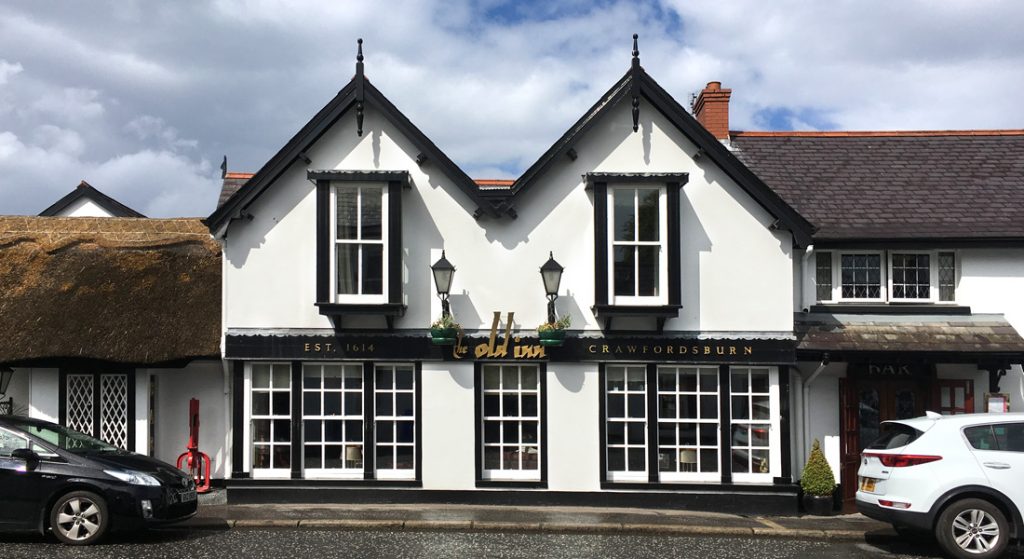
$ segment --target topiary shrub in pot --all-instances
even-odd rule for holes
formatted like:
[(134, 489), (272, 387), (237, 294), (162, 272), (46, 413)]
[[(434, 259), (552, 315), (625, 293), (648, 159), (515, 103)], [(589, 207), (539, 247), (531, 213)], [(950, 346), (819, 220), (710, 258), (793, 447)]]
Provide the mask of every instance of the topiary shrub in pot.
[(833, 473), (820, 447), (819, 441), (815, 439), (800, 480), (800, 484), (803, 491), (803, 504), (806, 511), (810, 514), (820, 516), (827, 516), (832, 514), (833, 504), (833, 495), (836, 485)]

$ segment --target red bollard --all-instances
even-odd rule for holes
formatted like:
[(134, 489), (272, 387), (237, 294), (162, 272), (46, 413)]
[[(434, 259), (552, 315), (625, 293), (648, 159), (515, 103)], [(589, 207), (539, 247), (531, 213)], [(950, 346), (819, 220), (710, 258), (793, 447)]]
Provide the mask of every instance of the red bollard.
[[(207, 493), (210, 489), (210, 473), (211, 465), (209, 455), (198, 451), (199, 437), (199, 400), (194, 398), (190, 400), (189, 417), (190, 433), (187, 451), (178, 457), (177, 464), (178, 469), (188, 472), (194, 481), (197, 493)], [(183, 463), (187, 464), (185, 468), (182, 467)]]

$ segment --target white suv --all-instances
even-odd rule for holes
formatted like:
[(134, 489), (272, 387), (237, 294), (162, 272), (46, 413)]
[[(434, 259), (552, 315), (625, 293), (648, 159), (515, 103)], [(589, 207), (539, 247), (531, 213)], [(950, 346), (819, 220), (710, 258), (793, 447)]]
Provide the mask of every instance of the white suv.
[(944, 550), (953, 557), (982, 559), (1002, 555), (1011, 539), (1024, 537), (1024, 413), (974, 414), (943, 416), (929, 412), (926, 417), (886, 422), (888, 431), (863, 451), (858, 477), (857, 508), (864, 515), (893, 524), (899, 532), (907, 529), (932, 531)]

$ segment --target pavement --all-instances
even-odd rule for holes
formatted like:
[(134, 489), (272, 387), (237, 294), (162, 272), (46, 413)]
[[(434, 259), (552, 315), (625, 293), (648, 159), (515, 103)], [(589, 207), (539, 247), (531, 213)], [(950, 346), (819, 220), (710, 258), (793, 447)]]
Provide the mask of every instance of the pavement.
[(897, 538), (890, 525), (856, 514), (839, 515), (827, 517), (803, 516), (752, 516), (706, 512), (640, 508), (495, 506), (446, 504), (384, 505), (350, 504), (204, 504), (197, 515), (182, 525), (194, 529), (265, 528), (413, 531), (584, 533), (757, 537), (857, 541)]

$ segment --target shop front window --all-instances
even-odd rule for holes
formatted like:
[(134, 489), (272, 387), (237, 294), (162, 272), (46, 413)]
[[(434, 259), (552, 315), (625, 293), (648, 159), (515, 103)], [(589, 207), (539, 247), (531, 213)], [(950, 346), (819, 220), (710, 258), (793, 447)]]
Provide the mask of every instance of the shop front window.
[(732, 471), (735, 478), (747, 477), (743, 474), (769, 475), (771, 471), (771, 442), (772, 424), (771, 371), (767, 368), (747, 367), (732, 367), (730, 385), (732, 424)]
[(613, 480), (647, 480), (647, 404), (646, 367), (642, 365), (625, 366), (609, 365), (606, 374), (606, 399), (607, 421), (606, 429), (607, 445), (606, 454), (608, 477)]
[(361, 478), (363, 474), (364, 439), (363, 406), (363, 376), (361, 364), (315, 365), (305, 364), (303, 368), (303, 453), (305, 471), (308, 477), (342, 477)]
[(377, 365), (375, 369), (375, 466), (378, 479), (410, 479), (414, 477), (416, 461), (415, 450), (415, 379), (414, 370), (411, 365)]
[(262, 475), (286, 477), (290, 473), (291, 425), (291, 367), (287, 364), (268, 364), (258, 363), (251, 366), (251, 391), (250, 396), (252, 444), (252, 466), (255, 478)]
[(719, 478), (719, 377), (717, 367), (666, 367), (658, 367), (658, 413), (659, 477), (660, 481), (707, 480)]
[(540, 370), (537, 365), (487, 364), (482, 366), (482, 388), (479, 392), (482, 409), (482, 440), (483, 468), (480, 476), (486, 480), (509, 480), (538, 481), (541, 477), (541, 387)]

